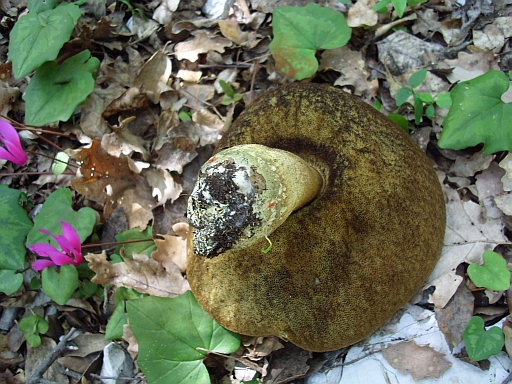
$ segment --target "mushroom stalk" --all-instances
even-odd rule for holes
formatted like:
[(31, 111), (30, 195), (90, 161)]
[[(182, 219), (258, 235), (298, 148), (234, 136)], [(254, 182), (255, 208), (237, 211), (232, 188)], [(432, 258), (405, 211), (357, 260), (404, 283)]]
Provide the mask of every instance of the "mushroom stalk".
[(301, 158), (289, 152), (254, 144), (248, 144), (231, 147), (216, 154), (206, 162), (200, 170), (197, 182), (188, 202), (187, 216), (190, 224), (194, 229), (193, 241), (194, 253), (212, 258), (231, 249), (246, 248), (267, 237), (287, 219), (290, 214), (308, 203), (320, 193), (324, 180), (318, 171)]

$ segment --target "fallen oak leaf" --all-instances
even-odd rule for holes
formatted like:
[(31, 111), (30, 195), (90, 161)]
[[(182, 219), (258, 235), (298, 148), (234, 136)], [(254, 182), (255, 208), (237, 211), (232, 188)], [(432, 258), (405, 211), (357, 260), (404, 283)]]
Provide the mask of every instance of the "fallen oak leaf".
[(79, 193), (89, 198), (93, 199), (98, 198), (104, 204), (119, 197), (126, 189), (134, 188), (136, 185), (135, 173), (131, 170), (128, 164), (128, 157), (117, 158), (108, 154), (100, 145), (98, 141), (93, 140), (90, 148), (83, 148), (77, 153), (71, 156), (76, 160), (81, 162), (80, 171), (81, 175), (71, 180), (71, 187)]
[(421, 380), (428, 376), (438, 378), (448, 369), (453, 365), (445, 359), (443, 354), (436, 351), (427, 345), (417, 345), (414, 341), (410, 340), (394, 344), (388, 344), (386, 348), (382, 350), (382, 355), (392, 367), (400, 371), (405, 374), (410, 373), (415, 381)]
[(162, 264), (167, 269), (171, 269), (168, 266), (169, 263), (177, 265), (182, 273), (186, 271), (186, 240), (180, 237), (168, 235), (161, 235), (165, 240), (157, 239), (154, 240), (157, 250), (152, 253), (151, 257)]
[(89, 268), (96, 273), (96, 276), (90, 280), (95, 284), (108, 285), (112, 284), (118, 287), (132, 288), (139, 292), (154, 296), (165, 297), (175, 297), (180, 295), (190, 289), (188, 281), (184, 279), (177, 265), (170, 262), (167, 264), (168, 270), (163, 267), (161, 263), (145, 255), (133, 254), (133, 259), (128, 259), (123, 262), (112, 264), (108, 261), (105, 251), (100, 254), (89, 254), (84, 257), (89, 262)]

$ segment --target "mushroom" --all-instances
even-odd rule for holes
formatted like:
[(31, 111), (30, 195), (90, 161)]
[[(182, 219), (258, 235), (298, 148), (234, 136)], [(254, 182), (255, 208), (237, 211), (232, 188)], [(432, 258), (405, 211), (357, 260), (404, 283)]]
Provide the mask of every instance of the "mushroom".
[(221, 139), (212, 157), (201, 168), (195, 188), (190, 197), (187, 214), (191, 227), (187, 244), (187, 275), (191, 288), (199, 303), (216, 321), (229, 330), (250, 336), (278, 336), (304, 349), (319, 352), (335, 350), (357, 342), (374, 332), (416, 293), (433, 269), (441, 253), (445, 227), (445, 204), (439, 182), (428, 158), (405, 132), (370, 106), (337, 88), (311, 83), (297, 83), (268, 91), (244, 111)]

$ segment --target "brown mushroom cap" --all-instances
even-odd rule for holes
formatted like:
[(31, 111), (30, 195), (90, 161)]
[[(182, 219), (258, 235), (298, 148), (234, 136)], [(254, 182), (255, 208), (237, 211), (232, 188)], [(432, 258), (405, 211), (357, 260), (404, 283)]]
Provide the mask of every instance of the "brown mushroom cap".
[(194, 255), (192, 244), (193, 230), (189, 234), (187, 275), (192, 289), (200, 305), (219, 323), (228, 329), (245, 335), (262, 336), (279, 336), (307, 350), (326, 351), (338, 349), (359, 341), (375, 331), (415, 294), (433, 269), (440, 255), (445, 231), (445, 205), (439, 182), (427, 157), (407, 134), (383, 115), (351, 95), (333, 87), (309, 83), (298, 83), (271, 90), (249, 106), (220, 141), (217, 151), (237, 145), (253, 143), (290, 151), (306, 160), (324, 175), (325, 185), (320, 195), (309, 204), (291, 214), (285, 222), (269, 236), (274, 246), (266, 255), (261, 250), (269, 245), (266, 240), (242, 250), (230, 250), (212, 258)]

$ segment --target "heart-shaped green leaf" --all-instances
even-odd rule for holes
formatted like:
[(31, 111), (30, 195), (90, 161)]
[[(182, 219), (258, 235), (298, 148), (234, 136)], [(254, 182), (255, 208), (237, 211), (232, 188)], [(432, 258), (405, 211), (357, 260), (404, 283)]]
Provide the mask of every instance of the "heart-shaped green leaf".
[(485, 287), (485, 288), (497, 291), (509, 289), (510, 285), (511, 274), (507, 267), (506, 261), (502, 256), (495, 252), (488, 250), (484, 252), (483, 257), (484, 264), (482, 266), (476, 263), (469, 265), (467, 271), (470, 278), (477, 287)]
[(23, 282), (23, 276), (15, 271), (11, 270), (4, 269), (0, 271), (0, 292), (7, 294), (5, 295), (10, 295), (16, 292), (21, 286)]
[(58, 304), (65, 305), (78, 287), (78, 273), (75, 266), (68, 264), (60, 267), (60, 271), (58, 272), (52, 267), (45, 268), (42, 272), (42, 286), (45, 293), (48, 296)]
[(458, 150), (484, 143), (483, 151), (488, 154), (500, 151), (512, 151), (512, 103), (504, 103), (501, 99), (502, 95), (508, 90), (510, 82), (506, 75), (502, 71), (492, 70), (482, 75), (469, 81), (462, 82), (454, 87), (451, 92), (452, 104), (450, 110), (443, 123), (443, 129), (438, 143), (441, 148), (448, 148)]
[(39, 232), (39, 228), (44, 228), (53, 234), (58, 235), (62, 233), (61, 221), (67, 222), (75, 228), (82, 242), (91, 234), (96, 221), (96, 212), (92, 209), (88, 207), (83, 207), (78, 211), (74, 211), (72, 207), (72, 199), (70, 190), (67, 188), (59, 188), (49, 195), (44, 203), (40, 212), (34, 219), (34, 226), (27, 236), (27, 247), (36, 243), (45, 243), (49, 241), (53, 246), (58, 246), (52, 237), (43, 233)]
[(221, 327), (203, 311), (190, 290), (180, 296), (175, 298), (147, 297), (141, 299), (127, 301), (129, 324), (139, 344), (139, 356), (137, 362), (151, 384), (166, 384), (170, 383), (191, 384), (197, 384), (210, 383), (209, 375), (202, 361), (207, 353), (197, 349), (198, 347), (211, 351), (230, 354), (239, 348), (240, 343), (239, 336)]
[(477, 316), (473, 316), (467, 325), (462, 337), (466, 345), (466, 349), (470, 358), (474, 361), (478, 361), (489, 358), (490, 356), (498, 354), (502, 349), (505, 343), (505, 337), (503, 331), (497, 327), (492, 327), (486, 331), (484, 327), (484, 323), (483, 319)]
[(19, 200), (22, 193), (18, 190), (9, 188), (6, 184), (0, 186), (0, 223), (2, 223), (2, 229), (0, 232), (0, 269), (16, 270), (24, 268), (26, 251), (24, 243), (26, 237), (33, 225), (26, 212), (19, 204)]
[(273, 30), (274, 38), (269, 47), (275, 60), (277, 68), (291, 78), (301, 80), (313, 76), (319, 67), (315, 56), (316, 49), (332, 49), (342, 47), (349, 41), (351, 34), (351, 29), (348, 25), (342, 13), (335, 12), (329, 8), (320, 6), (314, 3), (310, 3), (303, 7), (295, 7), (291, 6), (275, 8), (273, 14)]
[(95, 80), (100, 63), (98, 59), (90, 56), (90, 52), (86, 50), (66, 60), (60, 67), (56, 62), (47, 62), (37, 69), (22, 98), (26, 101), (26, 114), (25, 119), (27, 124), (41, 126), (51, 122), (68, 120), (78, 105), (82, 104), (90, 93), (94, 90)]
[(45, 334), (49, 329), (49, 324), (43, 317), (33, 314), (34, 315), (25, 317), (20, 321), (19, 326), (20, 331), (22, 332), (29, 345), (33, 348), (35, 348), (41, 345), (41, 339), (40, 334)]
[(8, 58), (12, 62), (14, 76), (18, 79), (28, 74), (40, 66), (44, 63), (55, 59), (63, 45), (68, 41), (74, 28), (76, 21), (80, 18), (81, 14), (79, 7), (71, 3), (64, 3), (56, 8), (44, 11), (39, 13), (35, 12), (30, 12), (18, 20), (11, 31), (9, 45)]

